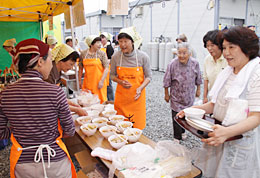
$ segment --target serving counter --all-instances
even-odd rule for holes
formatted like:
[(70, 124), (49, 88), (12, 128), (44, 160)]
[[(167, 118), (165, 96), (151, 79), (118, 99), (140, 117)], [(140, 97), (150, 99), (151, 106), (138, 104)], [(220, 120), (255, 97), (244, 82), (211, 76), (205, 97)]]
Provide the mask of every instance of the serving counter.
[[(113, 150), (115, 151), (110, 144), (107, 139), (106, 139), (101, 135), (99, 131), (97, 131), (94, 135), (89, 137), (85, 136), (83, 132), (80, 129), (80, 125), (74, 120), (76, 128), (76, 134), (77, 136), (81, 141), (88, 149), (89, 153), (90, 152), (95, 149), (95, 148), (100, 147), (107, 149)], [(190, 173), (184, 176), (180, 176), (179, 178), (197, 178), (201, 177), (202, 173), (197, 167), (193, 166), (192, 165), (192, 169)], [(157, 144), (156, 143), (147, 137), (143, 135), (140, 136), (139, 142), (149, 145), (153, 147)], [(105, 165), (105, 167), (109, 169), (110, 165), (111, 167), (112, 162), (104, 159), (96, 158), (98, 161)], [(117, 170), (116, 169), (115, 175), (119, 178), (125, 178), (122, 172)]]

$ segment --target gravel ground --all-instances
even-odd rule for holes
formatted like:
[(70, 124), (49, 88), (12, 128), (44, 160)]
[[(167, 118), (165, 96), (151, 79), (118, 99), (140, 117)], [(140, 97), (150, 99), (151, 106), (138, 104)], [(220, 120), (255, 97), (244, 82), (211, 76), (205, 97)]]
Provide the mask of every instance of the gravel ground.
[[(151, 82), (148, 86), (146, 91), (147, 109), (147, 123), (146, 127), (143, 132), (145, 135), (155, 141), (166, 140), (173, 140), (173, 133), (170, 104), (164, 101), (164, 90), (162, 86), (163, 84), (163, 78), (164, 74), (163, 72), (153, 71), (153, 78)], [(10, 145), (4, 149), (0, 151), (0, 178), (9, 178), (9, 163)], [(188, 136), (186, 140), (179, 142), (183, 145), (190, 149), (197, 147), (201, 145), (199, 139), (187, 132)], [(73, 161), (75, 164), (78, 171), (79, 165), (73, 157)]]
[[(163, 81), (164, 74), (163, 72), (153, 71), (153, 75), (151, 83), (147, 86), (146, 96), (147, 96), (146, 100), (147, 110), (147, 124), (145, 129), (144, 130), (144, 135), (145, 135), (155, 141), (166, 140), (173, 140), (173, 131), (171, 111), (170, 104), (165, 102), (164, 98), (164, 94)], [(200, 142), (198, 138), (189, 133), (187, 133), (188, 136), (186, 140), (182, 141), (181, 140), (181, 144), (186, 146), (189, 149), (200, 146)]]

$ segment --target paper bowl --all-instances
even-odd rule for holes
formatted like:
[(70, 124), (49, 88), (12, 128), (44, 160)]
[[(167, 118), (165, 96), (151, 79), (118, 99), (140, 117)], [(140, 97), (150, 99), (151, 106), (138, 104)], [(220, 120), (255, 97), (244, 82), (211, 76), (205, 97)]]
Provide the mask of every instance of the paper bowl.
[(126, 128), (131, 128), (133, 125), (133, 123), (128, 121), (121, 121), (117, 123), (116, 122), (116, 126), (121, 133), (123, 133)]
[(103, 117), (96, 117), (98, 118), (94, 118), (92, 121), (92, 123), (95, 123), (98, 127), (99, 128), (106, 125), (108, 121), (108, 119)]
[(114, 110), (114, 105), (112, 104), (109, 104), (105, 105), (104, 111), (105, 110)]
[(94, 135), (98, 127), (95, 123), (89, 123), (82, 125), (80, 128), (83, 133), (88, 136)]
[(197, 118), (202, 119), (205, 113), (205, 111), (201, 109), (189, 107), (190, 108), (187, 108), (183, 110), (184, 112), (186, 117), (191, 118)]
[(87, 111), (88, 115), (88, 116), (92, 116), (94, 118), (99, 117), (100, 112), (96, 110), (89, 110)]
[(125, 140), (127, 140), (127, 137), (126, 136), (122, 134), (117, 134), (119, 135), (112, 135), (108, 137), (108, 140), (111, 146), (116, 149), (119, 149), (127, 143), (125, 142), (119, 138), (117, 137), (119, 136), (123, 138)]
[(106, 110), (102, 112), (102, 114), (103, 116), (108, 118), (114, 115), (116, 115), (117, 111), (113, 109), (108, 109), (110, 110)]
[(116, 125), (117, 122), (124, 121), (125, 117), (122, 115), (112, 115), (114, 116), (110, 116), (109, 119), (110, 123), (114, 125)]
[(103, 111), (105, 106), (101, 104), (95, 104), (90, 106), (91, 110), (96, 110), (100, 112), (102, 112)]
[(129, 142), (137, 142), (142, 134), (142, 130), (137, 128), (129, 128), (127, 129), (123, 132), (125, 136), (126, 135), (128, 138)]
[(115, 133), (113, 132), (116, 132), (117, 128), (114, 126), (101, 126), (103, 127), (99, 128), (99, 131), (103, 137), (107, 138)]
[(82, 107), (82, 109), (84, 109), (86, 111), (91, 111), (91, 108), (89, 107)]
[(87, 123), (90, 123), (93, 118), (90, 116), (81, 116), (83, 117), (79, 117), (75, 120), (81, 125), (83, 125)]

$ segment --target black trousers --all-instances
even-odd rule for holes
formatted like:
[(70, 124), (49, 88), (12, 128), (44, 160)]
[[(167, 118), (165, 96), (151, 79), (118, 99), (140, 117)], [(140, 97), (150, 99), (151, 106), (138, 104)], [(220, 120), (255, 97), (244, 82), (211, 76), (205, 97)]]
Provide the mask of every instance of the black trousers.
[(178, 112), (176, 112), (172, 110), (172, 114), (173, 128), (173, 134), (175, 139), (181, 140), (182, 138), (182, 133), (183, 133), (186, 131), (180, 126), (179, 125), (174, 119), (174, 118)]

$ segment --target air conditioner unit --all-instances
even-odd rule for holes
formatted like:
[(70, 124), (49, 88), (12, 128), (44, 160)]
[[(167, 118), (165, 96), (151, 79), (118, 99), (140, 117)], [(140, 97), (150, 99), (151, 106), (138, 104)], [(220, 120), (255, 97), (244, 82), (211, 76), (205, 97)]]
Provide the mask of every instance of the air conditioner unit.
[(135, 10), (135, 15), (138, 16), (142, 16), (143, 14), (143, 7), (137, 7)]

